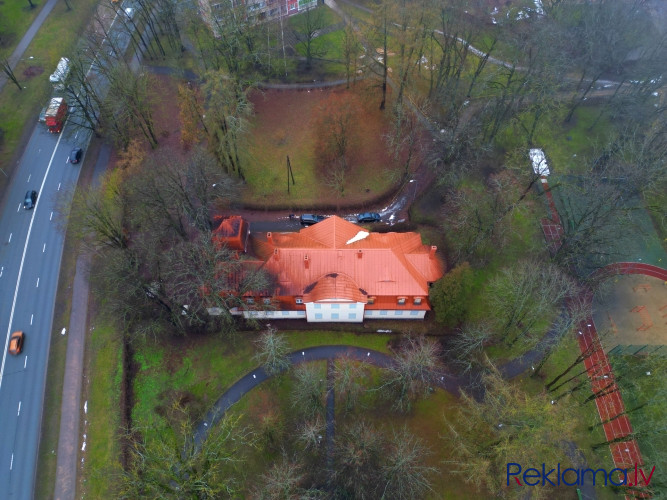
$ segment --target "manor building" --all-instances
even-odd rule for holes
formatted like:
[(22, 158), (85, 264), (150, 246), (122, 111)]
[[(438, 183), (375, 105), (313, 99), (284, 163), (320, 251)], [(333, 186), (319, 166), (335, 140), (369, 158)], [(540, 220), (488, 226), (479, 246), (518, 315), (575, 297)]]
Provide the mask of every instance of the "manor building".
[(234, 314), (261, 319), (305, 319), (309, 322), (361, 322), (365, 319), (422, 319), (431, 308), (428, 299), (430, 285), (444, 274), (445, 265), (436, 253), (437, 247), (424, 245), (418, 233), (384, 233), (368, 232), (357, 225), (336, 216), (332, 217), (294, 233), (266, 233), (266, 238), (256, 239), (254, 247), (263, 269), (274, 278), (274, 290), (244, 297), (244, 307), (232, 309)]

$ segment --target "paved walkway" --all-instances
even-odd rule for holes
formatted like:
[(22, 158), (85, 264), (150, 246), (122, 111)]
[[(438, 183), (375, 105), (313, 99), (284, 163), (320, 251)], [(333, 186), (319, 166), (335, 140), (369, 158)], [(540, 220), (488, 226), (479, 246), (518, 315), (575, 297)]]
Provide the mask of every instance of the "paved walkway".
[[(57, 0), (47, 0), (46, 4), (43, 7), (20, 41), (13, 53), (9, 56), (8, 61), (13, 70), (23, 56), (25, 51), (32, 41), (37, 32), (44, 22), (47, 17), (56, 5)], [(7, 76), (3, 72), (0, 76), (0, 92), (8, 80)]]
[(57, 468), (54, 495), (55, 500), (69, 500), (75, 498), (78, 458), (79, 427), (81, 408), (80, 400), (81, 396), (84, 350), (87, 326), (87, 315), (89, 288), (90, 264), (91, 260), (90, 255), (82, 255), (77, 261), (73, 289), (73, 293), (66, 356), (66, 363), (61, 410), (59, 438), (57, 453)]

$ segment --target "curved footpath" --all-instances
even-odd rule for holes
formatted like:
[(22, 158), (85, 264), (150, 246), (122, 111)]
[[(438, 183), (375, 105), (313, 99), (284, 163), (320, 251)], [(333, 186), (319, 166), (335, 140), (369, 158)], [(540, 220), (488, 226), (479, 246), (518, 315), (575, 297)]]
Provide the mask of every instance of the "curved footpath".
[[(384, 368), (391, 366), (395, 361), (392, 356), (375, 350), (346, 345), (332, 346), (314, 346), (289, 354), (289, 361), (294, 365), (312, 361), (327, 361), (327, 387), (326, 430), (327, 452), (329, 462), (333, 451), (334, 423), (335, 417), (333, 383), (331, 376), (332, 368), (332, 361), (339, 357), (345, 357)], [(195, 429), (193, 441), (198, 449), (207, 437), (212, 426), (219, 422), (226, 412), (248, 392), (273, 376), (267, 374), (263, 367), (258, 367), (233, 384), (215, 403)], [(434, 385), (457, 396), (462, 389), (471, 390), (476, 398), (482, 398), (478, 385), (474, 384), (475, 376), (458, 377), (443, 372), (435, 373)], [(518, 363), (510, 362), (499, 369), (508, 378), (517, 375), (526, 369), (529, 358), (538, 361), (545, 354), (540, 348), (534, 348), (519, 359), (524, 360)], [(580, 468), (588, 468), (585, 458), (574, 442), (564, 441), (567, 456)], [(589, 500), (597, 498), (594, 486), (590, 484), (585, 484), (580, 487), (581, 498)], [(276, 374), (284, 373), (284, 370)]]

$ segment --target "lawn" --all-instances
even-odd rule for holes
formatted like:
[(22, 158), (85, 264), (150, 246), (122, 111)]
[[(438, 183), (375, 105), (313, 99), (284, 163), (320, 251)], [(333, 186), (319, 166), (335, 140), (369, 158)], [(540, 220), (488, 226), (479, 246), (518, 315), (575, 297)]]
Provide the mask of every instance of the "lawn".
[[(381, 112), (376, 105), (379, 101), (379, 96), (367, 94), (358, 86), (362, 102), (367, 103), (363, 111), (363, 119), (357, 125), (358, 146), (350, 163), (343, 196), (339, 198), (334, 190), (326, 185), (321, 171), (317, 168), (314, 149), (316, 140), (314, 123), (318, 108), (332, 91), (343, 94), (344, 90), (281, 91), (271, 90), (250, 94), (255, 110), (248, 139), (249, 143), (245, 174), (248, 186), (243, 196), (243, 202), (266, 207), (301, 208), (330, 207), (337, 205), (357, 205), (391, 190), (394, 171), (400, 168), (392, 159), (385, 144), (383, 136), (389, 131), (388, 112)], [(290, 195), (287, 194), (287, 179), (286, 156), (290, 157), (295, 184), (290, 184)]]
[(81, 497), (100, 498), (111, 498), (114, 480), (112, 472), (116, 472), (119, 458), (120, 410), (120, 405), (122, 374), (121, 338), (112, 326), (98, 322), (89, 340), (90, 345), (86, 371), (90, 375), (87, 381), (88, 401), (87, 399), (88, 412), (86, 416), (87, 424), (84, 428), (86, 435), (86, 448), (83, 474), (83, 482), (79, 484), (82, 491)]
[[(422, 440), (430, 452), (423, 463), (438, 470), (429, 476), (434, 491), (425, 498), (434, 499), (480, 498), (480, 492), (473, 487), (462, 482), (459, 477), (446, 472), (446, 467), (442, 462), (452, 458), (446, 441), (438, 438), (444, 434), (444, 416), (454, 417), (458, 399), (445, 391), (436, 390), (428, 398), (416, 401), (413, 411), (406, 415), (391, 411), (389, 402), (377, 398), (376, 392), (366, 393), (362, 398), (362, 403), (347, 414), (338, 401), (336, 408), (336, 435), (340, 434), (347, 425), (362, 420), (385, 432), (390, 436), (393, 430), (398, 431), (404, 427)], [(276, 448), (284, 434), (293, 432), (295, 412), (290, 402), (290, 394), (293, 389), (294, 381), (292, 376), (285, 375), (275, 378), (252, 391), (233, 408), (231, 414), (241, 416), (245, 424), (259, 432), (259, 448), (249, 455), (247, 465), (244, 469), (247, 473), (246, 481), (247, 485), (254, 485), (256, 476), (265, 472), (269, 465), (280, 458), (280, 453)], [(266, 442), (263, 423), (271, 415), (277, 422), (278, 435), (273, 444)], [(368, 376), (364, 385), (368, 388), (376, 387), (380, 376), (380, 369), (368, 366)], [(318, 365), (324, 377), (326, 363), (318, 361)]]
[(0, 58), (8, 58), (16, 47), (23, 36), (46, 2), (46, 0), (32, 2), (36, 7), (30, 8), (29, 2), (13, 0), (0, 3), (0, 32), (2, 35), (0, 45)]
[[(228, 340), (215, 336), (192, 337), (185, 339), (174, 339), (168, 343), (141, 342), (136, 346), (135, 359), (138, 368), (134, 384), (135, 405), (132, 416), (134, 424), (140, 427), (152, 427), (157, 434), (163, 429), (166, 423), (163, 417), (164, 410), (177, 398), (187, 397), (189, 413), (194, 422), (198, 420), (223, 393), (237, 380), (257, 366), (257, 362), (253, 359), (254, 349), (253, 340), (258, 334), (246, 332)], [(355, 345), (389, 353), (388, 343), (392, 336), (375, 334), (361, 335), (350, 333), (319, 331), (284, 332), (293, 350), (319, 345)]]

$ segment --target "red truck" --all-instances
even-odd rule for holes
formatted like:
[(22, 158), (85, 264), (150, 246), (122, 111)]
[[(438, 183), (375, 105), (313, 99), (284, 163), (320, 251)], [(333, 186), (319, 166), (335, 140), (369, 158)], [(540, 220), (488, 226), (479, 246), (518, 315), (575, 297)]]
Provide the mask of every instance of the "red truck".
[(67, 112), (67, 106), (63, 97), (53, 97), (47, 107), (44, 116), (46, 125), (50, 133), (59, 133), (62, 129)]

